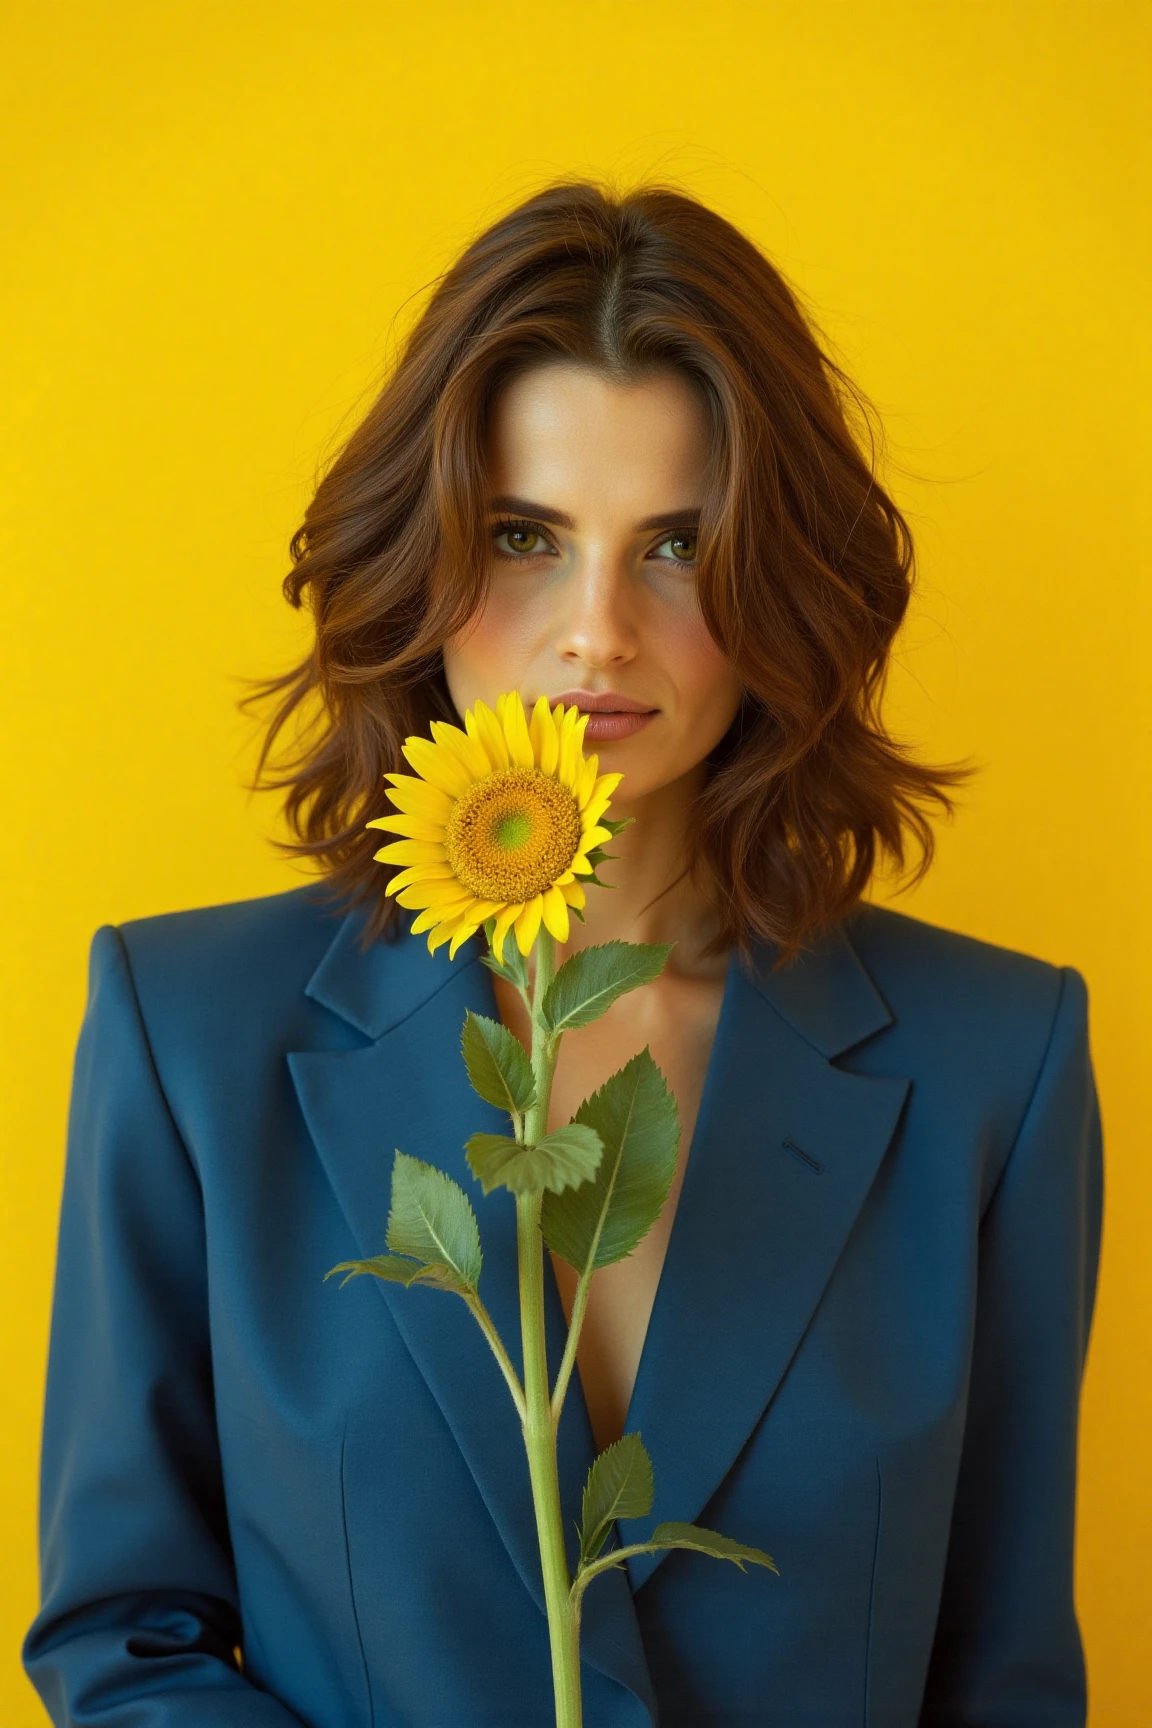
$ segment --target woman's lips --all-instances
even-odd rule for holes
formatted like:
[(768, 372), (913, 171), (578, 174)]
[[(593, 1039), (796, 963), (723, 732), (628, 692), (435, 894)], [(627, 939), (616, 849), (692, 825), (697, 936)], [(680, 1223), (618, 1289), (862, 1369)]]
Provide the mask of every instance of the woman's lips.
[(585, 743), (600, 743), (619, 740), (632, 736), (648, 724), (658, 711), (650, 711), (645, 713), (601, 711), (589, 711), (584, 734)]

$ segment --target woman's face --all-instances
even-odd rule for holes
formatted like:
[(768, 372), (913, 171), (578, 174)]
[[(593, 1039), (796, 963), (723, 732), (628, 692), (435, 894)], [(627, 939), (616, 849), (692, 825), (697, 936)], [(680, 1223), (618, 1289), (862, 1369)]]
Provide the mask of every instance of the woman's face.
[(445, 679), (459, 715), (479, 698), (493, 707), (499, 692), (518, 689), (528, 712), (541, 694), (586, 708), (597, 694), (638, 707), (648, 718), (589, 720), (584, 750), (599, 757), (600, 771), (624, 773), (616, 803), (625, 805), (692, 772), (726, 733), (739, 707), (741, 682), (703, 622), (696, 595), (696, 532), (708, 457), (707, 412), (687, 378), (668, 368), (622, 384), (587, 366), (552, 361), (520, 375), (506, 386), (494, 406), (486, 455), (491, 486), (489, 595), (478, 613), (444, 646)]

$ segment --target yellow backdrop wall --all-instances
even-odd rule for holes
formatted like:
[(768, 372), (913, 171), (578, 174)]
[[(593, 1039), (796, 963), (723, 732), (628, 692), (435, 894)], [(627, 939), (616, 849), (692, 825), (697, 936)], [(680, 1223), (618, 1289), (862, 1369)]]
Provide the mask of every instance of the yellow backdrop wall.
[(794, 279), (888, 424), (895, 490), (920, 538), (921, 588), (890, 690), (894, 723), (935, 758), (973, 755), (984, 765), (925, 885), (896, 903), (925, 918), (1081, 968), (1088, 980), (1108, 1158), (1104, 1264), (1084, 1401), (1077, 1580), (1096, 1728), (1147, 1728), (1152, 1679), (1137, 1633), (1152, 1624), (1148, 1237), (1152, 1192), (1136, 1070), (1149, 1031), (1146, 759), (1149, 648), (1146, 190), (1149, 9), (1139, 0), (839, 4), (437, 0), (354, 3), (10, 0), (3, 127), (5, 230), (15, 245), (1, 281), (9, 381), (2, 439), (7, 794), (3, 1022), (5, 1160), (3, 1380), (3, 1719), (15, 1728), (44, 1720), (15, 1653), (36, 1605), (35, 1471), (67, 1092), (90, 934), (100, 922), (271, 891), (296, 879), (267, 843), (276, 812), (243, 791), (254, 735), (233, 709), (242, 676), (282, 667), (301, 638), (277, 588), (317, 461), (365, 397), (428, 283), (476, 227), (559, 172), (673, 177), (746, 228)]

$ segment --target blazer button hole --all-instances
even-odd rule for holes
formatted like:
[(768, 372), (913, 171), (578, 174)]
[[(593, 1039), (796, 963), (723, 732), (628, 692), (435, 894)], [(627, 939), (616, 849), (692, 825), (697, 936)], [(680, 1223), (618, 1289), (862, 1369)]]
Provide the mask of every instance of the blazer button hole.
[(816, 1173), (823, 1173), (824, 1165), (808, 1154), (794, 1142), (790, 1138), (786, 1138), (782, 1143), (785, 1148)]

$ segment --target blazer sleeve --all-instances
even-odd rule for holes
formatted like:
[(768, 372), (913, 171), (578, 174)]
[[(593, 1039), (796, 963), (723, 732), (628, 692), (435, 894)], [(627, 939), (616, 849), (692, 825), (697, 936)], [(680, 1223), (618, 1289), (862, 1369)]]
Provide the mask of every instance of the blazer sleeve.
[(21, 1647), (24, 1665), (54, 1724), (186, 1728), (209, 1721), (223, 1728), (289, 1728), (300, 1719), (243, 1677), (233, 1651), (241, 1639), (239, 1603), (231, 1559), (214, 1413), (208, 1322), (204, 1220), (199, 1182), (159, 1086), (120, 935), (107, 926), (93, 940), (88, 1004), (76, 1053), (53, 1299), (41, 1459), (40, 1522), (41, 1605)]
[(1086, 1677), (1073, 1586), (1079, 1396), (1094, 1306), (1101, 1241), (1103, 1174), (1101, 1124), (1088, 1040), (1088, 995), (1084, 979), (1075, 968), (1064, 967), (1048, 1045), (1021, 1125), (983, 1217), (980, 1229), (977, 1308), (965, 1433), (940, 1610), (920, 1720), (921, 1728), (1081, 1728), (1086, 1719)]

